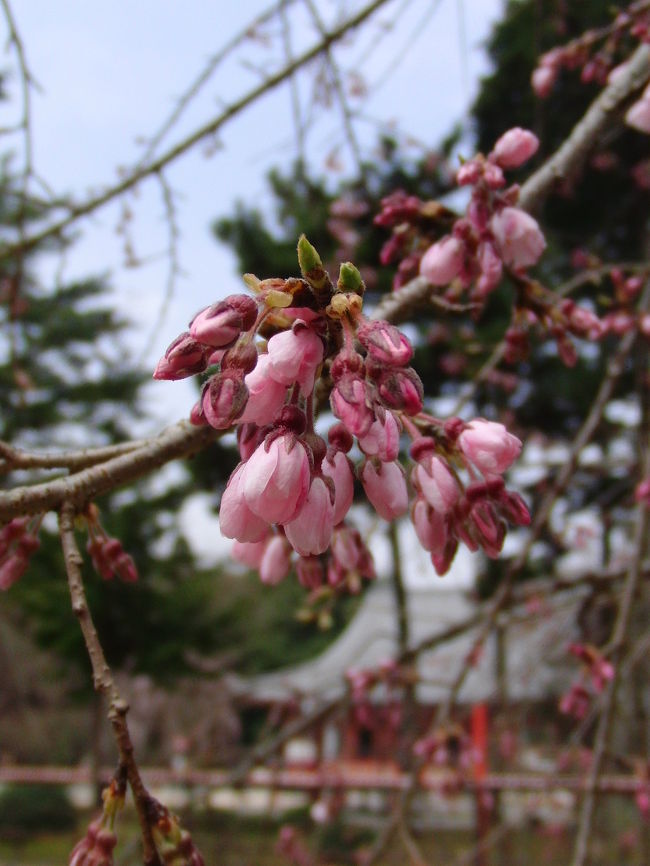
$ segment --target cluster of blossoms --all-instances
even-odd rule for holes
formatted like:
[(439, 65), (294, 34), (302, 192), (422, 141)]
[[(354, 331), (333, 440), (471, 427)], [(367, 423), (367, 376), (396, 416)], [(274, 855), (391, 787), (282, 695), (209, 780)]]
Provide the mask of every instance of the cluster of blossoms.
[(31, 556), (40, 546), (38, 536), (42, 515), (36, 518), (20, 517), (12, 520), (0, 529), (0, 590), (7, 590), (26, 572)]
[[(296, 570), (302, 583), (312, 589), (325, 584), (334, 586), (374, 575), (372, 560), (358, 533), (345, 522), (354, 497), (355, 473), (376, 513), (389, 521), (408, 513), (410, 496), (407, 474), (399, 460), (402, 433), (412, 438), (410, 482), (416, 495), (410, 511), (419, 538), (440, 574), (448, 569), (460, 540), (495, 557), (503, 544), (506, 520), (523, 526), (531, 519), (521, 497), (506, 490), (501, 476), (520, 452), (521, 442), (500, 424), (480, 419), (465, 423), (456, 417), (444, 422), (423, 411), (423, 384), (409, 363), (414, 351), (405, 336), (388, 322), (368, 320), (362, 313), (364, 284), (356, 267), (343, 263), (337, 285), (333, 285), (316, 252), (303, 235), (297, 248), (302, 278), (260, 280), (245, 278), (258, 296), (233, 295), (197, 314), (186, 333), (173, 342), (153, 375), (160, 379), (176, 379), (213, 366), (190, 420), (221, 430), (236, 426), (241, 461), (229, 478), (220, 506), (221, 533), (236, 540), (235, 555), (245, 563), (259, 567), (266, 582), (275, 583), (287, 574), (294, 552), (297, 556)], [(328, 394), (335, 421), (324, 439), (315, 429), (315, 413)], [(355, 467), (349, 455), (356, 444), (361, 457)]]
[(562, 696), (559, 706), (560, 711), (579, 720), (585, 718), (590, 708), (593, 696), (602, 693), (606, 685), (614, 676), (614, 668), (593, 645), (573, 643), (569, 647), (569, 652), (583, 663), (583, 673), (579, 680), (573, 683), (567, 692)]
[[(402, 718), (403, 687), (413, 682), (413, 671), (399, 666), (394, 660), (387, 660), (374, 669), (351, 669), (346, 672), (346, 678), (349, 687), (351, 704), (356, 721), (361, 725), (369, 729), (389, 728), (395, 731), (399, 729)], [(382, 708), (372, 702), (372, 691), (379, 688), (382, 693)]]
[(537, 263), (546, 245), (544, 237), (535, 219), (516, 206), (519, 190), (517, 184), (507, 187), (504, 171), (520, 167), (537, 151), (539, 144), (537, 137), (528, 130), (513, 128), (500, 137), (488, 157), (479, 154), (462, 165), (456, 176), (458, 186), (471, 186), (471, 197), (466, 216), (455, 221), (451, 234), (445, 236), (426, 250), (420, 264), (420, 273), (436, 286), (449, 286), (446, 294), (450, 300), (456, 299), (461, 291), (473, 287), (470, 297), (475, 302), (482, 303), (501, 281), (504, 267), (519, 274)]
[(576, 39), (563, 46), (558, 46), (541, 56), (537, 68), (533, 71), (531, 83), (536, 94), (542, 99), (550, 95), (562, 69), (569, 70), (581, 69), (581, 80), (585, 83), (605, 84), (615, 70), (616, 57), (621, 43), (629, 36), (643, 43), (650, 43), (650, 15), (644, 2), (634, 2), (625, 10), (621, 10), (609, 26), (597, 29), (590, 29)]
[(124, 582), (130, 583), (138, 581), (138, 573), (132, 557), (125, 551), (121, 542), (116, 538), (109, 537), (99, 522), (99, 514), (97, 508), (91, 504), (86, 510), (85, 515), (88, 531), (87, 551), (90, 555), (94, 570), (105, 580), (110, 580), (117, 576)]
[(449, 766), (462, 769), (469, 769), (476, 760), (476, 753), (469, 735), (461, 725), (455, 723), (441, 728), (416, 741), (414, 748), (416, 754), (430, 762), (443, 766)]

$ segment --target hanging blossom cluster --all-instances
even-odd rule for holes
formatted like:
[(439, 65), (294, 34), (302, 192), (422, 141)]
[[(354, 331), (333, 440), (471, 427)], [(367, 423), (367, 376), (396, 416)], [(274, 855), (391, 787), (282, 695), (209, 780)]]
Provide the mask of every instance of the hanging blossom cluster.
[[(389, 522), (410, 512), (419, 539), (440, 575), (447, 571), (460, 542), (496, 558), (505, 539), (506, 521), (523, 526), (531, 519), (522, 497), (506, 489), (502, 475), (521, 451), (521, 442), (500, 424), (478, 418), (466, 424), (457, 417), (443, 421), (423, 411), (423, 385), (410, 363), (414, 350), (404, 335), (387, 321), (371, 321), (362, 314), (364, 285), (358, 270), (350, 263), (342, 264), (337, 285), (333, 285), (317, 253), (303, 235), (297, 247), (302, 278), (260, 280), (249, 275), (245, 279), (257, 296), (234, 295), (201, 311), (167, 351), (155, 370), (155, 379), (176, 379), (212, 368), (190, 420), (222, 430), (236, 426), (241, 461), (232, 474), (222, 496), (219, 515), (222, 534), (235, 540), (234, 557), (259, 570), (264, 581), (274, 584), (286, 576), (293, 562), (300, 582), (312, 590), (325, 585), (337, 587), (374, 575), (373, 561), (360, 535), (347, 521), (357, 478), (376, 513)], [(334, 418), (325, 438), (315, 430), (315, 415), (328, 396)], [(403, 437), (410, 438), (411, 469), (407, 473), (399, 458)], [(350, 455), (360, 454), (355, 466)]]
[(580, 69), (580, 79), (584, 83), (606, 84), (615, 68), (616, 58), (630, 37), (642, 43), (650, 43), (650, 13), (645, 0), (638, 0), (619, 12), (609, 26), (587, 30), (577, 38), (562, 46), (557, 46), (541, 56), (531, 79), (532, 88), (541, 99), (550, 95), (562, 70), (570, 71)]
[(0, 529), (0, 590), (8, 590), (27, 570), (31, 557), (40, 547), (38, 533), (42, 519), (42, 514), (34, 518), (26, 517), (21, 517), (13, 519)]
[(615, 672), (613, 666), (600, 652), (597, 648), (590, 644), (572, 643), (568, 649), (569, 653), (582, 662), (583, 668), (580, 678), (573, 683), (569, 689), (562, 697), (559, 704), (560, 711), (579, 720), (585, 718), (591, 707), (593, 698), (603, 692), (608, 681), (612, 680)]
[(521, 167), (537, 150), (540, 142), (532, 132), (516, 127), (500, 137), (488, 157), (479, 154), (464, 164), (457, 173), (457, 184), (472, 188), (466, 215), (456, 220), (450, 233), (429, 247), (420, 260), (420, 272), (433, 286), (446, 287), (443, 297), (452, 302), (458, 300), (467, 289), (478, 314), (506, 273), (516, 291), (512, 322), (505, 334), (505, 360), (512, 364), (525, 359), (529, 351), (529, 332), (535, 328), (555, 339), (560, 357), (569, 367), (576, 363), (577, 353), (571, 337), (595, 340), (602, 338), (608, 330), (601, 319), (593, 312), (568, 298), (560, 299), (527, 273), (539, 260), (546, 246), (545, 238), (536, 220), (518, 206), (519, 188), (517, 183), (507, 187), (504, 171)]

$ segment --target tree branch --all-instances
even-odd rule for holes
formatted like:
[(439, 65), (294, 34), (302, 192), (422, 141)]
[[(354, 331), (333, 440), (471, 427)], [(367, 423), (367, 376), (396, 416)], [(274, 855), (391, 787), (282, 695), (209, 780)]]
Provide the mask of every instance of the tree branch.
[(108, 716), (114, 731), (121, 764), (125, 767), (128, 780), (133, 794), (143, 842), (144, 866), (162, 866), (154, 843), (148, 816), (151, 798), (142, 781), (135, 760), (126, 718), (129, 706), (120, 696), (106, 659), (93, 622), (86, 598), (81, 571), (83, 561), (77, 545), (74, 533), (75, 506), (66, 501), (61, 508), (59, 519), (60, 535), (73, 611), (80, 625), (92, 667), (94, 688), (109, 699)]

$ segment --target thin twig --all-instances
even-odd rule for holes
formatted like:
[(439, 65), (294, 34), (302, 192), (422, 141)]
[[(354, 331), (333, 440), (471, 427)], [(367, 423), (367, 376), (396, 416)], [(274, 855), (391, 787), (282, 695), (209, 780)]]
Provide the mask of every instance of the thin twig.
[(60, 235), (67, 228), (79, 219), (97, 210), (137, 185), (140, 181), (158, 174), (170, 164), (208, 137), (212, 136), (229, 121), (263, 96), (291, 77), (296, 71), (305, 66), (369, 18), (377, 11), (392, 0), (373, 0), (356, 14), (345, 20), (341, 25), (330, 31), (315, 45), (273, 74), (223, 110), (219, 115), (197, 129), (150, 163), (135, 168), (120, 181), (103, 192), (72, 207), (69, 214), (40, 231), (28, 236), (20, 243), (7, 245), (0, 252), (0, 262), (20, 253), (24, 253), (34, 248), (47, 238)]
[(77, 545), (74, 532), (75, 506), (66, 501), (62, 506), (59, 517), (60, 535), (73, 611), (79, 623), (92, 667), (94, 689), (109, 699), (109, 719), (112, 725), (120, 757), (120, 763), (125, 767), (137, 810), (143, 844), (144, 866), (162, 866), (153, 839), (148, 813), (151, 798), (142, 782), (136, 762), (126, 719), (128, 705), (120, 696), (97, 634), (87, 602), (81, 572), (83, 561)]

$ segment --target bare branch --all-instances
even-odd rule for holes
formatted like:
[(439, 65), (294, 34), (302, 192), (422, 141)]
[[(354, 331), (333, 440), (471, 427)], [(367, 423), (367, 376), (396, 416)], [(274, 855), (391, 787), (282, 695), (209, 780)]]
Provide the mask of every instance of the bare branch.
[(348, 33), (360, 25), (391, 0), (374, 0), (348, 19), (326, 34), (318, 43), (273, 74), (226, 108), (215, 118), (209, 121), (147, 165), (137, 166), (118, 183), (108, 188), (102, 193), (72, 207), (66, 216), (40, 231), (25, 238), (19, 243), (5, 246), (0, 253), (0, 262), (20, 253), (25, 253), (40, 244), (46, 238), (58, 236), (73, 223), (117, 198), (146, 178), (159, 174), (166, 167), (205, 139), (212, 136), (229, 121), (263, 96), (291, 77), (296, 72), (326, 51)]
[(544, 199), (558, 183), (569, 178), (579, 170), (605, 131), (610, 132), (617, 120), (617, 116), (630, 100), (643, 88), (650, 78), (650, 48), (642, 44), (636, 51), (621, 74), (602, 91), (568, 137), (552, 157), (525, 182), (520, 191), (519, 206), (528, 211), (536, 211)]
[(95, 690), (106, 696), (109, 701), (109, 719), (112, 725), (120, 757), (120, 762), (125, 768), (137, 810), (143, 843), (144, 866), (162, 866), (153, 839), (148, 814), (151, 798), (142, 782), (136, 762), (126, 719), (128, 705), (120, 696), (106, 659), (93, 622), (86, 598), (81, 571), (83, 561), (74, 536), (75, 507), (66, 501), (62, 506), (59, 518), (60, 535), (73, 611), (79, 622), (91, 663)]

